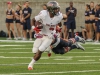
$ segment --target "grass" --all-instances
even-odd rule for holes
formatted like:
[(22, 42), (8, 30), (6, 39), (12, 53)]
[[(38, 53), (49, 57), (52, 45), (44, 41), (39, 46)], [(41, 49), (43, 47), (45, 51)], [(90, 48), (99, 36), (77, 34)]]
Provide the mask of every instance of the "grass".
[[(82, 45), (84, 46), (86, 50), (85, 51), (77, 50), (73, 50), (63, 55), (55, 55), (53, 52), (52, 55), (53, 56), (49, 57), (47, 55), (47, 53), (43, 53), (42, 57), (39, 61), (38, 60), (34, 66), (34, 70), (30, 71), (27, 70), (28, 63), (31, 61), (33, 55), (32, 50), (33, 43), (31, 42), (27, 42), (29, 43), (25, 42), (26, 43), (21, 42), (0, 42), (0, 75), (39, 75), (43, 74), (44, 75), (99, 75), (100, 73), (100, 49), (99, 51), (100, 47), (98, 43), (98, 45), (90, 44), (86, 44)], [(12, 46), (7, 46), (7, 45), (11, 45)], [(97, 50), (94, 49), (99, 49)]]

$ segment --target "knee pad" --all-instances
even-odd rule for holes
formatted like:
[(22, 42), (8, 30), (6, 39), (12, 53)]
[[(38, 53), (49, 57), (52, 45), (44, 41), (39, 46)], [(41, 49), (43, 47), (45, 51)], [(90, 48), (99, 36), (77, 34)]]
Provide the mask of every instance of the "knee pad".
[(39, 49), (39, 51), (44, 52), (47, 48), (44, 46), (40, 46)]
[(50, 45), (45, 51), (45, 52), (49, 52), (51, 50)]
[(33, 47), (32, 50), (33, 53), (37, 53), (38, 49), (37, 47)]

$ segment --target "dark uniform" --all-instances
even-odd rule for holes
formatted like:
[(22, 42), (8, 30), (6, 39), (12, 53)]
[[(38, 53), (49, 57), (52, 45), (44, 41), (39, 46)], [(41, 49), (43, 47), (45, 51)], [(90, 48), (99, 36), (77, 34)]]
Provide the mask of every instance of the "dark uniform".
[[(100, 20), (98, 20), (97, 23), (97, 32), (100, 32)], [(96, 12), (95, 17), (96, 17), (100, 18), (100, 9)]]
[[(89, 11), (85, 11), (85, 16), (88, 16), (89, 18)], [(90, 22), (90, 20), (85, 20), (85, 24), (89, 24)]]
[[(13, 15), (12, 10), (7, 10), (6, 13), (6, 15)], [(14, 19), (7, 19), (6, 17), (6, 23), (13, 23)]]
[(65, 25), (67, 25), (67, 28), (70, 29), (76, 29), (76, 25), (75, 16), (74, 14), (77, 12), (76, 8), (73, 7), (70, 11), (70, 7), (66, 8), (66, 13), (69, 12), (71, 13), (68, 15), (67, 14), (68, 18), (67, 21)]
[[(89, 15), (95, 15), (95, 11), (94, 8), (92, 9), (90, 9)], [(92, 24), (95, 23), (95, 20), (90, 20), (91, 25)]]
[[(15, 13), (20, 16), (20, 10), (16, 10), (16, 12)], [(16, 18), (15, 22), (17, 23), (21, 23), (19, 19), (18, 21)]]
[(66, 42), (66, 41), (60, 38), (56, 38), (55, 42), (50, 45), (54, 46), (55, 47), (51, 50), (56, 54), (65, 54), (65, 50), (64, 47), (71, 47), (73, 43), (70, 41)]
[[(31, 20), (29, 16), (25, 21), (26, 21), (23, 26), (23, 29), (25, 30), (29, 29), (27, 30), (31, 30)], [(24, 8), (23, 10), (23, 14), (25, 18), (27, 15), (32, 13), (32, 10), (29, 6), (28, 8)]]

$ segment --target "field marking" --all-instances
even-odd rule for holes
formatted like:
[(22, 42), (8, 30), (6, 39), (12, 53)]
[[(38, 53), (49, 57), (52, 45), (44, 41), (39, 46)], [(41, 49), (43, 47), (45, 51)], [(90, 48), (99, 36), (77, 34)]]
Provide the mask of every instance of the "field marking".
[[(90, 54), (98, 53), (96, 54), (100, 53), (100, 52), (68, 52), (71, 54), (75, 53), (79, 54), (83, 53), (82, 54), (92, 53)], [(0, 52), (1, 53), (20, 53), (18, 54), (23, 53), (33, 53), (31, 52)], [(48, 52), (43, 52), (46, 53)]]
[(68, 52), (71, 53), (100, 53), (100, 52)]
[(52, 59), (55, 60), (73, 60), (69, 58), (67, 59)]
[(18, 43), (16, 42), (20, 43), (18, 42), (23, 43), (33, 43), (35, 41), (29, 41), (17, 40), (0, 40), (0, 42), (14, 42)]
[(28, 54), (33, 52), (0, 52), (1, 53), (6, 53), (17, 54), (23, 54), (26, 53), (24, 54), (28, 53)]
[[(54, 56), (55, 57), (41, 57), (41, 59), (47, 59), (51, 58), (58, 59), (58, 60), (60, 59), (64, 59), (68, 60), (66, 59), (77, 58), (85, 58), (83, 57), (88, 58), (86, 57), (91, 58), (96, 57), (100, 57), (100, 56), (69, 56), (65, 57), (67, 56), (58, 57)], [(0, 58), (16, 58), (20, 59), (27, 58), (25, 59), (29, 58), (33, 58), (31, 57), (12, 57), (14, 56), (10, 57), (0, 56)]]
[(5, 48), (0, 48), (0, 50), (21, 50), (28, 49), (32, 50), (32, 48), (7, 48), (3, 49)]
[[(18, 43), (16, 42), (25, 43), (33, 43), (34, 41), (35, 40), (31, 41), (27, 40), (28, 41), (18, 40), (0, 40), (0, 42), (13, 42)], [(88, 42), (87, 42), (84, 44), (82, 45), (90, 44), (91, 46), (91, 44), (95, 45), (99, 45), (100, 43)], [(81, 44), (83, 43), (77, 42)]]
[[(0, 56), (0, 58), (7, 58), (5, 59), (11, 58), (15, 58), (13, 59), (17, 58), (15, 59), (21, 59), (25, 58), (28, 59), (26, 58), (32, 59), (34, 57), (10, 57)], [(49, 59), (49, 57), (42, 57), (39, 59)]]
[(25, 45), (0, 45), (0, 47), (7, 47), (18, 46), (27, 46)]
[(87, 48), (100, 48), (100, 47), (84, 47)]
[(6, 74), (0, 74), (1, 75), (36, 75), (47, 74), (45, 75), (50, 74), (58, 74), (71, 73), (79, 73), (92, 72), (100, 72), (100, 70), (79, 70), (81, 71), (78, 70), (76, 71), (63, 71), (59, 72), (61, 71), (55, 72), (44, 72), (32, 73), (18, 73)]
[(100, 51), (100, 49), (93, 49), (99, 51)]
[(96, 61), (94, 60), (77, 60), (80, 61)]
[[(75, 65), (88, 64), (100, 64), (100, 62), (80, 62), (76, 63), (34, 63), (37, 65), (64, 65), (62, 64), (67, 65), (72, 65), (75, 64), (73, 65), (77, 64)], [(18, 66), (22, 65), (20, 66), (24, 65), (28, 65), (30, 63), (15, 63), (13, 64), (0, 64), (0, 66), (17, 66), (20, 65)]]

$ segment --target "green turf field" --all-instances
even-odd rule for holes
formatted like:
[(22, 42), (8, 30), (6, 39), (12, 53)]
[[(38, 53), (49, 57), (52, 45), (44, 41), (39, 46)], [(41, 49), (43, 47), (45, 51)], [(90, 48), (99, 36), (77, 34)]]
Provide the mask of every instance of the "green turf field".
[(31, 42), (10, 42), (4, 41), (6, 42), (0, 42), (0, 75), (42, 75), (40, 74), (45, 75), (99, 75), (100, 73), (100, 44), (95, 44), (97, 45), (91, 44), (86, 44), (82, 46), (84, 46), (86, 50), (84, 51), (78, 50), (74, 50), (64, 55), (56, 55), (52, 53), (52, 56), (50, 57), (47, 56), (47, 53), (44, 53), (41, 59), (37, 62), (36, 63), (34, 66), (34, 70), (30, 71), (27, 70), (28, 63), (31, 61), (33, 55), (32, 52), (32, 47), (33, 43)]

